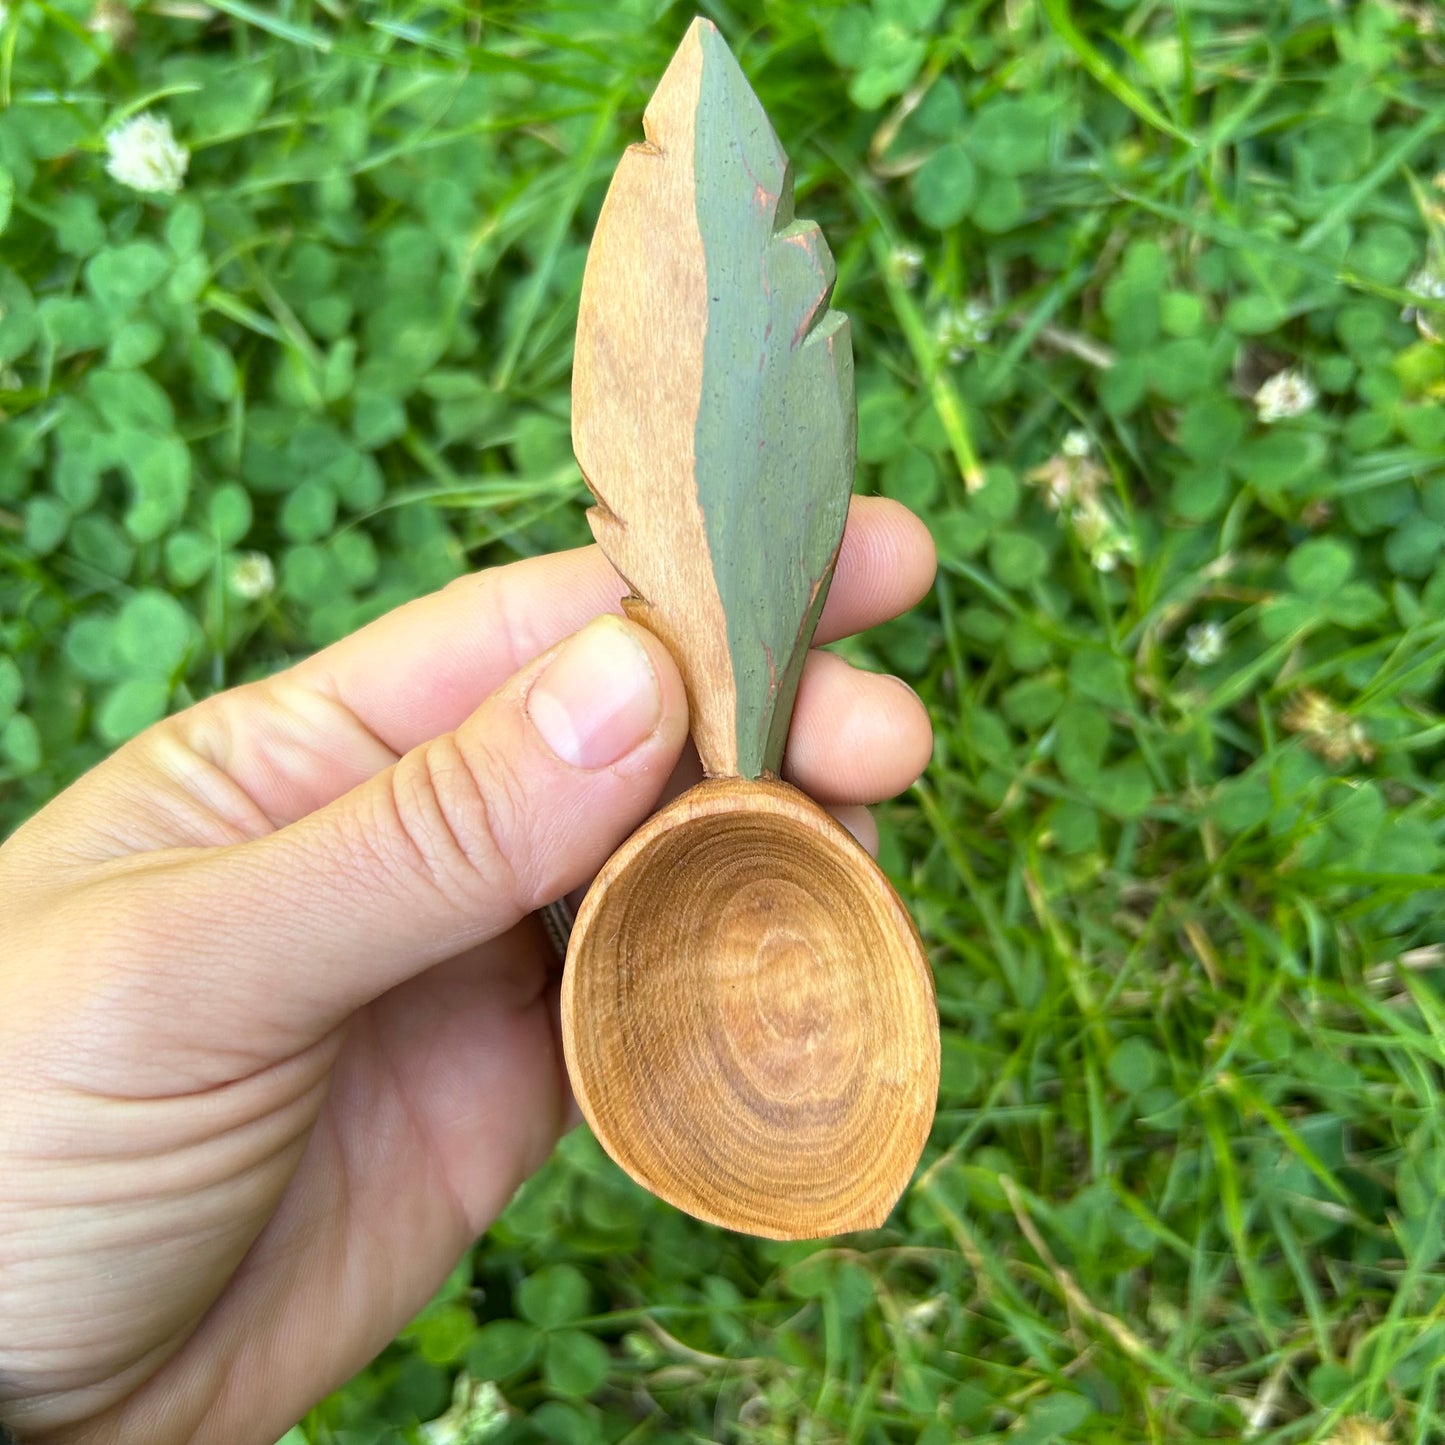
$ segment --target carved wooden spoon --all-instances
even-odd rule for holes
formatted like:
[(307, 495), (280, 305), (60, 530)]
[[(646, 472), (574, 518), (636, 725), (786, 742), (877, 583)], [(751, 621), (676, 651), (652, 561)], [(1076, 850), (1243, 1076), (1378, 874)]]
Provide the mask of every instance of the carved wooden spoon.
[(601, 211), (583, 280), (573, 380), (573, 447), (598, 505), (588, 513), (594, 535), (633, 591), (624, 608), (668, 645), (683, 674), (706, 780), (651, 818), (609, 861), (584, 900), (571, 937), (562, 991), (563, 1039), (574, 1095), (602, 1145), (633, 1178), (693, 1216), (775, 1239), (816, 1237), (881, 1224), (913, 1172), (933, 1117), (939, 1070), (938, 1023), (930, 970), (914, 925), (878, 866), (826, 812), (777, 777), (800, 674), (833, 571), (851, 494), (856, 429), (849, 321), (829, 308), (833, 260), (815, 223), (794, 219), (790, 167), (760, 104), (714, 25), (699, 18), (689, 29), (644, 114), (645, 141), (624, 154)]

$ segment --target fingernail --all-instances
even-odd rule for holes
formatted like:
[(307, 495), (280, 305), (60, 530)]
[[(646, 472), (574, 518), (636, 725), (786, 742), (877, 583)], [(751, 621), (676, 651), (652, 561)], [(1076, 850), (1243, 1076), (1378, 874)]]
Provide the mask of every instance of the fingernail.
[(918, 692), (904, 679), (894, 674), (883, 674), (891, 681), (901, 686), (927, 711), (927, 706)]
[(619, 619), (605, 617), (595, 620), (566, 643), (532, 687), (527, 702), (527, 712), (542, 739), (560, 759), (573, 766), (594, 771), (617, 762), (644, 742), (656, 728), (663, 709), (658, 680), (646, 651)]

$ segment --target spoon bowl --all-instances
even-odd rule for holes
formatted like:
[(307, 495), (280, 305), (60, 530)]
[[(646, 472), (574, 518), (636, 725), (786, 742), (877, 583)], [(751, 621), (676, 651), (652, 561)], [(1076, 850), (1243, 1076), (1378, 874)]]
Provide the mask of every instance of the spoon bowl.
[(883, 872), (844, 828), (799, 791), (773, 779), (704, 781), (654, 816), (613, 855), (585, 898), (572, 933), (562, 991), (563, 1038), (570, 1078), (580, 1107), (603, 1147), (629, 1174), (661, 1197), (710, 1222), (772, 1238), (814, 1238), (879, 1225), (916, 1166), (932, 1119), (939, 1072), (939, 1034), (931, 974), (918, 934)]

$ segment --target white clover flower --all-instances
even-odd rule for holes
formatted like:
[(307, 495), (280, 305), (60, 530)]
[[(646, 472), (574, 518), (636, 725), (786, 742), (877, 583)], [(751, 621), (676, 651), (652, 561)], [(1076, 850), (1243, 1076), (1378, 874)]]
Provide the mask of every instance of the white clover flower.
[(1289, 368), (1273, 374), (1257, 390), (1254, 399), (1260, 421), (1267, 424), (1302, 415), (1314, 406), (1318, 396), (1317, 390), (1307, 376), (1299, 369)]
[(945, 307), (939, 314), (935, 328), (937, 342), (946, 352), (950, 361), (961, 362), (971, 351), (988, 342), (992, 334), (992, 315), (987, 305), (979, 299), (971, 299), (961, 307)]
[(1216, 622), (1208, 621), (1191, 626), (1188, 630), (1185, 639), (1185, 655), (1194, 666), (1204, 667), (1213, 664), (1223, 655), (1225, 644), (1225, 632), (1222, 626)]
[(1091, 440), (1087, 432), (1080, 428), (1074, 428), (1065, 434), (1060, 447), (1061, 453), (1064, 457), (1077, 460), (1087, 457), (1092, 449)]
[(1418, 269), (1406, 283), (1406, 290), (1424, 299), (1445, 300), (1445, 273), (1433, 266), (1428, 265)]
[(236, 557), (230, 569), (229, 586), (233, 594), (246, 601), (259, 601), (269, 596), (274, 592), (276, 579), (274, 565), (266, 554), (259, 552), (246, 552)]
[[(1406, 283), (1406, 290), (1424, 300), (1445, 301), (1445, 269), (1432, 263), (1418, 269)], [(1401, 319), (1407, 322), (1413, 322), (1422, 336), (1435, 342), (1441, 339), (1432, 322), (1422, 310), (1415, 306), (1406, 306), (1401, 313)]]
[(125, 122), (106, 135), (107, 171), (116, 180), (139, 191), (174, 194), (181, 189), (189, 160), (189, 152), (175, 140), (170, 123), (166, 117), (143, 113)]
[(921, 250), (911, 245), (900, 244), (893, 247), (889, 254), (888, 262), (889, 274), (906, 287), (911, 287), (916, 280), (923, 265), (925, 257)]

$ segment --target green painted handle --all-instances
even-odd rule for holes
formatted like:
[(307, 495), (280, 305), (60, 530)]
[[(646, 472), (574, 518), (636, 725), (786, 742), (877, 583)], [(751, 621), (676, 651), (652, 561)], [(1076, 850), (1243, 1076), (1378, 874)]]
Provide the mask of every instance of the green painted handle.
[(831, 579), (851, 494), (856, 445), (851, 338), (847, 316), (827, 308), (836, 272), (817, 224), (794, 219), (791, 168), (756, 96), (714, 24), (697, 18), (688, 30), (644, 114), (645, 143), (629, 147), (608, 190), (589, 256), (582, 289), (573, 384), (573, 442), (597, 505), (589, 515), (595, 537), (633, 590), (627, 610), (667, 642), (687, 682), (695, 739), (708, 775), (752, 778), (778, 773), (801, 671)]

